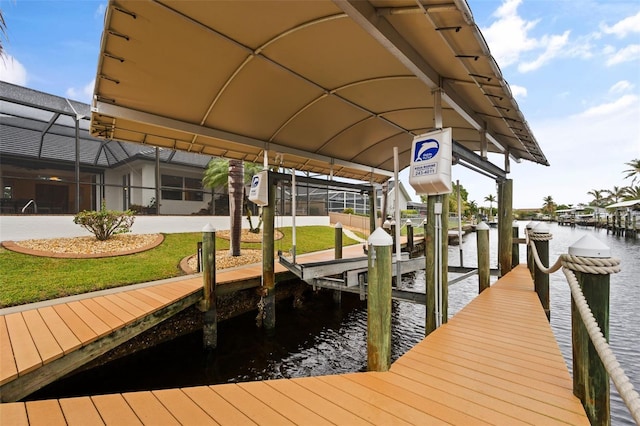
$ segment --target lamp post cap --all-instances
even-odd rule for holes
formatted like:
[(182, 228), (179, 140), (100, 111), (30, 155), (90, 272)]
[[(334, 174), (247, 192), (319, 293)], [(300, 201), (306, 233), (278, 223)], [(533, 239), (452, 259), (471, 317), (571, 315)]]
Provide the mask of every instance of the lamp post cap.
[(481, 231), (488, 230), (490, 229), (488, 225), (483, 221), (476, 226), (476, 231), (480, 230)]
[(548, 225), (546, 223), (542, 222), (540, 223), (539, 223), (533, 228), (533, 232), (536, 233), (549, 233), (550, 229)]
[(391, 246), (393, 243), (393, 238), (386, 232), (381, 228), (379, 227), (369, 236), (368, 241), (369, 244), (375, 246)]
[(596, 238), (588, 234), (586, 234), (572, 245), (568, 249), (568, 253), (575, 256), (597, 258), (606, 258), (610, 257), (610, 248), (606, 245)]

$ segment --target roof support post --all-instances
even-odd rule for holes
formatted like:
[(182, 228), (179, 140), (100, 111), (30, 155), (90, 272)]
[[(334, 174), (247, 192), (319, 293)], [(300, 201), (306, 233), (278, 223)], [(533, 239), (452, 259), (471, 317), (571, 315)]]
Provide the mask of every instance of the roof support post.
[(438, 88), (432, 90), (434, 100), (433, 105), (434, 105), (433, 109), (434, 117), (434, 129), (443, 129), (442, 108), (442, 90), (439, 86)]
[(156, 147), (155, 150), (155, 214), (158, 215), (160, 214), (160, 194), (161, 196), (160, 187), (161, 178), (160, 171), (160, 162), (159, 147)]
[[(79, 123), (81, 116), (76, 114), (75, 119), (75, 204), (74, 211), (76, 214), (80, 212), (80, 151), (79, 128)], [(98, 209), (98, 207), (95, 208)]]
[(506, 174), (510, 173), (510, 154), (508, 149), (504, 154), (504, 168)]

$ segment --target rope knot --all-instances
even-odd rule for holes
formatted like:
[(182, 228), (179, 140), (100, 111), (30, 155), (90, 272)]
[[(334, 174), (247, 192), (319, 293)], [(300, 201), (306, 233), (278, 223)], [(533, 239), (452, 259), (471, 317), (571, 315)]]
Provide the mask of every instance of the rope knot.
[(562, 266), (573, 271), (575, 271), (592, 274), (611, 274), (620, 272), (620, 260), (612, 257), (606, 258), (596, 258), (584, 257), (567, 254), (561, 254), (561, 260)]

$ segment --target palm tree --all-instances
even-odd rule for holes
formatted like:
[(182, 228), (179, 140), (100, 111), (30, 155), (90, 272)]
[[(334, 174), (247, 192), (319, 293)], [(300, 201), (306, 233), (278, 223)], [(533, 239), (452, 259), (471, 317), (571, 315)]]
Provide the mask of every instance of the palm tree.
[(493, 218), (493, 214), (492, 203), (497, 201), (494, 195), (492, 193), (484, 198), (484, 201), (488, 201), (490, 204), (489, 219), (491, 222)]
[(640, 186), (631, 186), (625, 188), (625, 195), (624, 200), (627, 201), (635, 200), (640, 199)]
[(625, 195), (625, 188), (623, 187), (614, 186), (612, 190), (605, 190), (609, 195), (609, 197), (613, 203), (616, 203), (620, 201)]
[(635, 159), (630, 162), (624, 164), (627, 165), (631, 168), (630, 169), (624, 170), (623, 173), (626, 173), (625, 179), (628, 178), (632, 178), (631, 185), (635, 185), (636, 179), (640, 179), (640, 159)]
[(551, 195), (550, 195), (543, 198), (543, 203), (542, 212), (550, 215), (554, 215), (553, 214), (555, 210), (555, 203)]
[[(227, 187), (229, 195), (230, 229), (230, 252), (231, 256), (241, 256), (240, 248), (242, 229), (242, 216), (245, 194), (245, 182), (249, 181), (255, 172), (261, 169), (259, 166), (253, 163), (245, 163), (241, 160), (229, 160), (222, 158), (215, 158), (209, 162), (203, 177), (203, 185), (208, 188)], [(248, 217), (251, 225), (250, 212), (247, 205)], [(252, 226), (252, 231), (255, 231)]]
[(605, 198), (603, 195), (604, 192), (608, 192), (605, 190), (598, 190), (594, 189), (592, 190), (587, 192), (587, 195), (591, 195), (595, 198), (594, 199), (590, 205), (594, 205), (598, 207), (602, 207), (603, 202)]
[(4, 47), (2, 41), (3, 37), (5, 39), (7, 38), (6, 25), (1, 9), (0, 11), (0, 59), (4, 59), (4, 53), (5, 55)]

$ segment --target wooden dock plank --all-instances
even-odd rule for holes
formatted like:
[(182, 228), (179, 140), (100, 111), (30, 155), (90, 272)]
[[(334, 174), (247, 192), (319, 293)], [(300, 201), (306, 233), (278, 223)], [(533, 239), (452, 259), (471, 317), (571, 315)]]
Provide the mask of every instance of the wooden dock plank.
[(28, 418), (30, 424), (53, 426), (66, 426), (66, 422), (61, 408), (57, 400), (41, 400), (37, 401), (29, 401), (25, 403)]
[(61, 399), (59, 401), (64, 416), (66, 421), (69, 426), (99, 426), (104, 424), (100, 415), (90, 397), (85, 396), (83, 397), (77, 397)]
[(122, 292), (117, 294), (117, 296), (140, 309), (143, 315), (144, 314), (155, 311), (156, 310), (156, 306), (147, 303), (133, 296), (132, 296), (131, 292)]
[(65, 355), (82, 346), (80, 341), (62, 319), (56, 312), (53, 307), (49, 306), (38, 309), (41, 316), (51, 331), (54, 337), (62, 349)]
[(182, 388), (182, 391), (220, 425), (225, 426), (252, 426), (257, 425), (238, 409), (224, 399), (210, 388), (205, 386)]
[(25, 405), (23, 402), (14, 402), (12, 403), (6, 403), (0, 404), (0, 425), (23, 426), (28, 426), (29, 422)]
[(137, 290), (133, 290), (126, 293), (130, 295), (134, 298), (139, 300), (147, 305), (151, 307), (151, 309), (156, 310), (162, 307), (167, 305), (169, 303), (160, 301), (156, 298), (150, 296), (146, 293), (142, 291), (141, 292), (142, 288)]
[(64, 353), (62, 349), (49, 329), (37, 310), (30, 310), (22, 312), (23, 317), (40, 355), (41, 361), (45, 364), (55, 359), (62, 357)]
[(132, 314), (118, 305), (118, 304), (113, 302), (109, 296), (101, 296), (93, 299), (100, 305), (106, 309), (122, 321), (125, 325), (130, 323), (134, 321), (136, 317)]
[[(429, 410), (429, 414), (413, 405), (396, 399), (396, 395), (391, 395), (383, 382), (378, 382), (362, 378), (357, 374), (321, 377), (320, 380), (337, 388), (373, 406), (379, 407), (399, 419), (411, 424), (449, 424), (457, 422), (459, 424), (473, 422), (480, 425), (487, 424), (474, 417), (461, 415), (457, 410), (448, 410), (444, 407), (430, 404), (428, 400), (422, 400), (425, 404), (424, 408)], [(397, 387), (393, 390), (399, 391), (401, 389)], [(370, 376), (369, 372), (363, 376)], [(405, 392), (404, 396), (409, 396)]]
[(334, 404), (339, 405), (347, 410), (373, 424), (378, 425), (393, 424), (406, 425), (411, 424), (406, 421), (399, 418), (385, 410), (379, 406), (362, 400), (330, 384), (323, 381), (316, 377), (295, 379), (297, 383), (309, 390), (325, 398)]
[(331, 423), (323, 417), (302, 405), (261, 381), (242, 383), (238, 385), (249, 393), (286, 417), (295, 424), (331, 425)]
[(121, 394), (143, 424), (150, 425), (154, 425), (161, 424), (166, 426), (181, 425), (178, 421), (156, 397), (149, 391), (144, 391), (140, 392), (134, 392)]
[(254, 397), (244, 389), (235, 384), (224, 384), (220, 385), (212, 386), (211, 389), (236, 408), (243, 413), (258, 425), (291, 425), (295, 424), (258, 399)]
[(142, 425), (142, 423), (128, 404), (122, 395), (118, 394), (113, 394), (109, 395), (102, 395), (92, 396), (91, 399), (93, 403), (99, 412), (104, 422), (107, 426), (130, 426)]
[(18, 377), (18, 372), (10, 339), (5, 317), (0, 315), (0, 385), (8, 382)]
[(153, 394), (181, 424), (206, 425), (219, 425), (214, 420), (191, 399), (179, 389), (166, 389), (162, 390), (152, 391)]
[(75, 301), (67, 304), (67, 306), (79, 316), (92, 330), (98, 337), (102, 337), (108, 334), (111, 330), (109, 326), (99, 317), (92, 312), (80, 301)]
[(32, 339), (27, 326), (21, 313), (7, 314), (5, 318), (8, 332), (16, 362), (16, 366), (20, 376), (36, 369), (43, 364), (36, 346)]
[(60, 317), (84, 346), (98, 337), (96, 333), (66, 304), (62, 304), (58, 305), (54, 305), (53, 308)]
[(118, 306), (132, 315), (135, 320), (145, 315), (145, 310), (128, 301), (127, 298), (123, 298), (120, 293), (117, 293), (106, 296), (109, 300)]
[(264, 383), (301, 404), (335, 424), (346, 424), (354, 426), (362, 426), (371, 424), (362, 418), (357, 416), (351, 412), (346, 410), (339, 405), (333, 403), (301, 386), (297, 384), (297, 380), (282, 379), (265, 381)]
[(157, 292), (152, 291), (148, 288), (141, 288), (136, 291), (147, 296), (155, 299), (161, 303), (164, 305), (162, 306), (168, 305), (173, 299), (163, 296)]
[(93, 299), (85, 299), (80, 302), (95, 315), (101, 319), (108, 327), (109, 325), (111, 332), (121, 328), (125, 325), (124, 321), (102, 306), (96, 300), (92, 298)]

